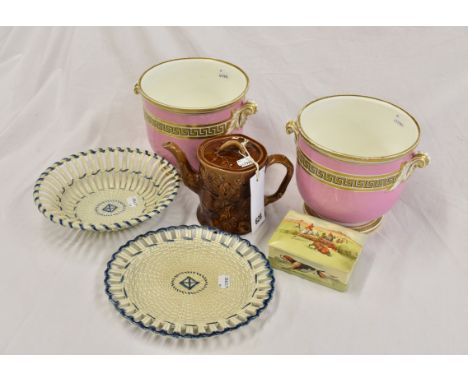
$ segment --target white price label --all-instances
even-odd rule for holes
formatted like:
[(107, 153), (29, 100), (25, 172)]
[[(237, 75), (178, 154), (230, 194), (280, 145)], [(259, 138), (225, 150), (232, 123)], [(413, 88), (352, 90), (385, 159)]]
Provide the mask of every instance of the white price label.
[(227, 275), (222, 275), (218, 276), (218, 286), (221, 288), (226, 289), (224, 288), (229, 288), (230, 284), (230, 277)]
[(138, 202), (138, 200), (136, 196), (132, 196), (127, 198), (127, 204), (129, 207), (133, 207), (137, 206)]
[(244, 157), (238, 160), (237, 159), (237, 164), (241, 167), (246, 167), (254, 163), (251, 157)]
[(258, 175), (258, 178), (256, 173), (250, 179), (250, 188), (251, 200), (250, 204), (251, 210), (251, 225), (252, 233), (256, 231), (259, 226), (265, 221), (264, 195), (265, 173), (265, 167), (259, 170)]

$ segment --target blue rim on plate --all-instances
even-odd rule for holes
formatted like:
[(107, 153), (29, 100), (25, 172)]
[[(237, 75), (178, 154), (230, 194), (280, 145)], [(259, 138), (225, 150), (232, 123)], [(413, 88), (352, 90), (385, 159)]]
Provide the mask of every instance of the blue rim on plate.
[[(181, 225), (166, 227), (140, 235), (120, 247), (112, 256), (107, 265), (104, 275), (105, 291), (110, 301), (121, 315), (141, 328), (158, 334), (181, 338), (199, 338), (219, 335), (240, 328), (255, 319), (268, 305), (273, 295), (275, 278), (271, 267), (265, 255), (254, 245), (239, 236), (209, 227), (196, 225)], [(184, 286), (188, 289), (207, 290), (203, 284), (207, 279), (202, 275), (203, 269), (203, 255), (206, 259), (206, 264), (212, 264), (215, 258), (238, 262), (243, 277), (233, 276), (233, 280), (247, 280), (245, 284), (251, 283), (245, 289), (250, 293), (255, 286), (245, 305), (233, 314), (226, 318), (222, 317), (214, 322), (190, 324), (169, 321), (168, 317), (158, 317), (154, 310), (159, 310), (148, 305), (154, 303), (163, 305), (161, 311), (167, 312), (167, 306), (180, 306), (174, 301), (181, 301), (185, 298), (196, 300), (198, 291), (178, 294), (168, 287), (174, 274), (188, 273), (196, 279), (198, 274), (205, 279), (189, 280), (191, 284)], [(182, 272), (187, 270), (183, 265), (178, 269), (181, 259), (188, 255), (192, 260), (196, 255), (196, 243), (202, 244), (203, 254), (190, 263), (199, 265), (198, 271)], [(178, 241), (183, 248), (185, 244), (192, 251), (174, 250), (163, 247)], [(158, 297), (153, 293), (158, 293), (158, 287), (162, 282), (166, 296)], [(143, 294), (140, 289), (134, 287), (140, 282), (140, 288), (153, 288), (153, 292), (145, 290)], [(165, 265), (160, 262), (161, 255), (170, 259)], [(167, 264), (175, 264), (172, 272), (168, 272)], [(219, 289), (211, 287), (210, 293), (220, 293)], [(192, 308), (199, 305), (192, 300), (184, 300), (192, 304)], [(164, 305), (164, 298), (168, 298), (173, 303)], [(138, 281), (138, 274), (144, 274), (143, 281)], [(227, 263), (220, 267), (222, 273), (226, 269)], [(143, 299), (148, 295), (151, 297), (149, 303)], [(218, 268), (215, 272), (208, 270), (209, 275), (217, 274)], [(191, 277), (179, 282), (182, 286)], [(133, 270), (131, 265), (134, 260), (137, 264)], [(182, 314), (178, 316), (176, 311), (175, 315), (183, 321)], [(129, 285), (134, 291), (125, 290)], [(218, 255), (226, 248), (225, 254)], [(210, 245), (214, 251), (210, 255)], [(214, 281), (212, 276), (209, 282)], [(246, 294), (240, 293), (244, 298)], [(229, 256), (241, 256), (235, 258)]]

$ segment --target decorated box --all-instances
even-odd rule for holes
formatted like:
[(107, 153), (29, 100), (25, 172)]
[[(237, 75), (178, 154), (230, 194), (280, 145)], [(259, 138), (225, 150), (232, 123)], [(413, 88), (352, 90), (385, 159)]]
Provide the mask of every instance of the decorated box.
[(321, 284), (340, 291), (346, 291), (349, 279), (365, 242), (366, 235), (345, 227), (308, 215), (301, 214), (294, 211), (289, 211), (275, 231), (269, 242), (269, 254), (268, 258), (271, 264), (275, 268)]

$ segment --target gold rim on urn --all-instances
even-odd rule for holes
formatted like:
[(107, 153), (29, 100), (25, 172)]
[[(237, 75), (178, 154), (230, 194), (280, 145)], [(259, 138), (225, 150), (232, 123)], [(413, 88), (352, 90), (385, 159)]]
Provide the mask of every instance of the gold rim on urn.
[[(140, 94), (147, 100), (159, 108), (173, 112), (185, 114), (206, 114), (225, 109), (244, 98), (249, 87), (250, 79), (244, 70), (238, 66), (230, 62), (219, 59), (207, 57), (183, 57), (164, 61), (152, 66), (145, 70), (138, 80), (134, 87), (134, 94)], [(205, 60), (219, 62), (230, 66), (240, 71), (246, 77), (246, 84), (241, 94), (232, 100), (212, 107), (200, 108), (182, 108), (165, 104), (154, 99), (144, 92), (141, 86), (141, 82), (144, 76), (151, 70), (161, 65), (171, 62), (177, 61), (181, 61), (184, 60)]]
[[(363, 164), (374, 163), (382, 163), (389, 162), (404, 156), (415, 150), (420, 140), (420, 127), (416, 119), (411, 114), (401, 107), (388, 101), (374, 97), (355, 94), (338, 94), (340, 95), (327, 96), (318, 98), (310, 102), (303, 107), (298, 114), (297, 121), (292, 120), (287, 123), (285, 128), (288, 134), (294, 133), (296, 141), (299, 135), (299, 133), (309, 146), (324, 155), (346, 162)], [(408, 148), (401, 152), (385, 156), (377, 157), (368, 157), (346, 154), (335, 151), (321, 145), (309, 138), (305, 133), (301, 125), (301, 116), (304, 110), (311, 105), (321, 100), (333, 98), (337, 98), (339, 97), (356, 97), (380, 101), (397, 108), (408, 115), (414, 122), (417, 128), (417, 137), (414, 143)]]

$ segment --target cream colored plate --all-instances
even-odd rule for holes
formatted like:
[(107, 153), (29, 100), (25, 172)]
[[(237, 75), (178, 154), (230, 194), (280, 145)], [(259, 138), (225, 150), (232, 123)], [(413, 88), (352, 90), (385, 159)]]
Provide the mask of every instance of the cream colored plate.
[(112, 256), (105, 273), (105, 281), (106, 291), (110, 299), (121, 314), (141, 327), (158, 333), (181, 337), (203, 337), (219, 334), (242, 326), (257, 316), (267, 305), (271, 298), (274, 287), (274, 279), (272, 271), (266, 258), (256, 247), (240, 237), (210, 228), (193, 225), (166, 228), (140, 236), (124, 245)]
[(179, 185), (179, 176), (175, 168), (166, 160), (152, 153), (136, 149), (116, 148), (98, 149), (71, 155), (55, 163), (42, 173), (34, 187), (34, 200), (40, 212), (53, 222), (72, 228), (85, 230), (106, 231), (125, 229), (140, 223), (159, 213), (175, 198)]

